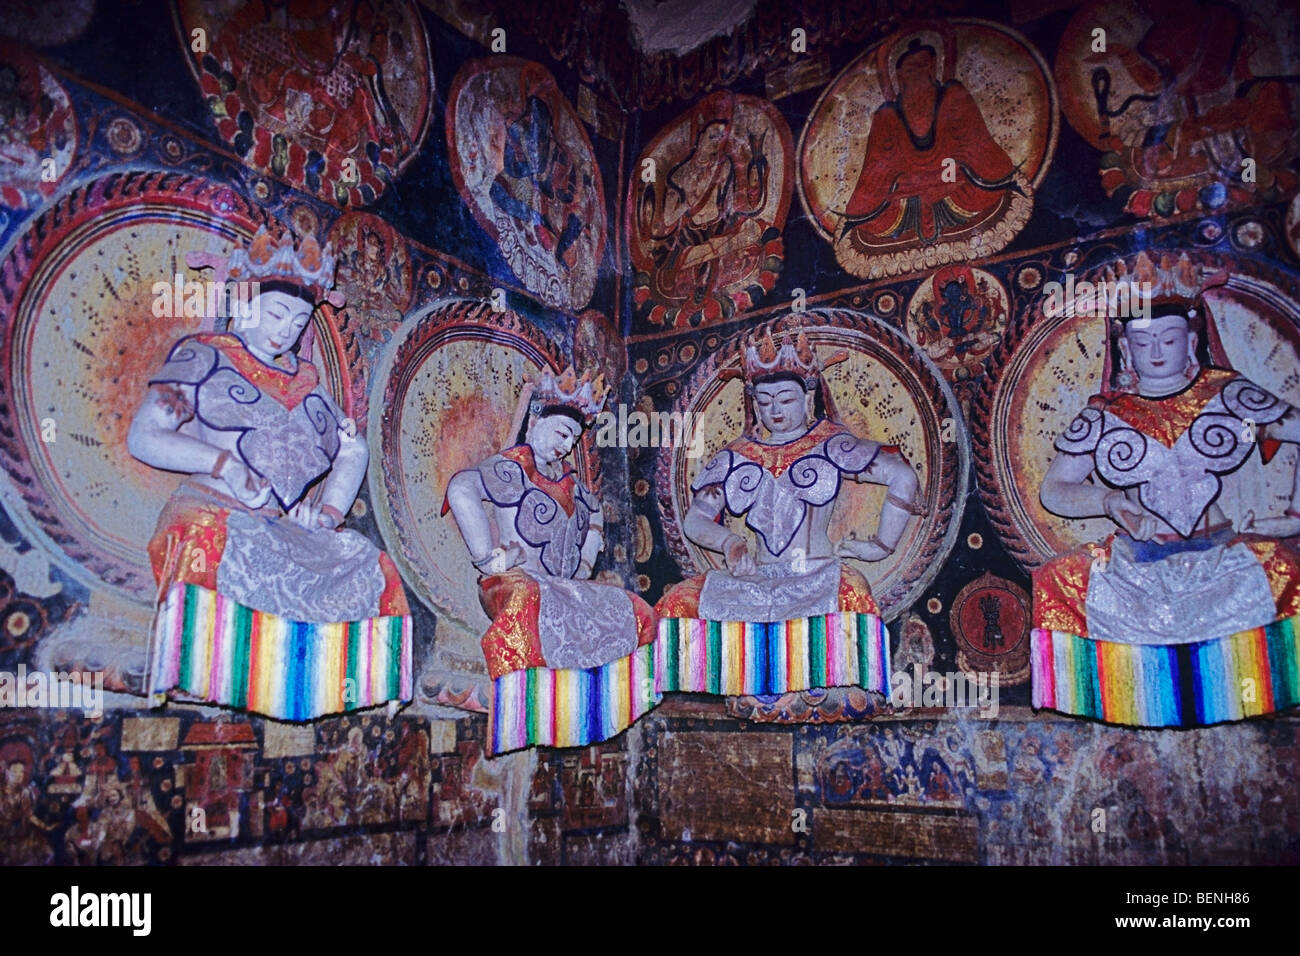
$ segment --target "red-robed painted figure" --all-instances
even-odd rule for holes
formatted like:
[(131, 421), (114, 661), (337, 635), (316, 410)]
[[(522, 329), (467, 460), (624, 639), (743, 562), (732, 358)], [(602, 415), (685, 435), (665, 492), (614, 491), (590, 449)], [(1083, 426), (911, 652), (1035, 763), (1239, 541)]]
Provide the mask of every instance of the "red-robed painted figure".
[(897, 94), (892, 89), (886, 62), (879, 71), (888, 99), (872, 117), (861, 174), (845, 209), (839, 239), (850, 241), (862, 251), (901, 242), (931, 244), (945, 236), (977, 226), (1002, 215), (1016, 201), (1029, 202), (1016, 178), (1016, 168), (1006, 152), (992, 137), (974, 98), (957, 79), (936, 80), (936, 49), (914, 37), (893, 65), (897, 76)]

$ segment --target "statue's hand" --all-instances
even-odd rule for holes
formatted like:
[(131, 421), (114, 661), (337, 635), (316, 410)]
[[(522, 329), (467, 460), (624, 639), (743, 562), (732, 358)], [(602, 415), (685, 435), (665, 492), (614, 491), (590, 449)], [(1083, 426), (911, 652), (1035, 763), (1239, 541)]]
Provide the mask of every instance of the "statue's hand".
[(1132, 501), (1121, 491), (1112, 491), (1106, 495), (1104, 507), (1107, 515), (1136, 540), (1149, 540), (1154, 537), (1158, 530), (1158, 519), (1142, 505)]
[(865, 540), (858, 539), (854, 533), (838, 541), (835, 551), (837, 557), (853, 558), (869, 562), (873, 562), (883, 560), (893, 554), (893, 549), (888, 549), (875, 537)]
[(261, 508), (269, 499), (272, 490), (270, 483), (263, 478), (256, 475), (242, 463), (231, 457), (226, 462), (219, 475), (226, 484), (235, 498), (251, 510)]
[(483, 558), (472, 562), (482, 575), (491, 575), (502, 574), (525, 563), (527, 559), (526, 554), (518, 542), (513, 542), (508, 546), (504, 547), (498, 546)]
[(757, 569), (755, 561), (749, 551), (747, 543), (738, 535), (734, 535), (729, 540), (724, 550), (724, 556), (727, 568), (732, 574), (744, 576), (755, 574)]
[(288, 512), (288, 517), (293, 521), (309, 531), (314, 531), (322, 529), (334, 529), (336, 524), (332, 517), (325, 513), (323, 507), (315, 505), (306, 498), (304, 498)]
[(1300, 535), (1300, 519), (1289, 515), (1278, 517), (1256, 518), (1253, 511), (1249, 511), (1238, 529), (1238, 533), (1259, 535), (1277, 538), (1287, 538)]

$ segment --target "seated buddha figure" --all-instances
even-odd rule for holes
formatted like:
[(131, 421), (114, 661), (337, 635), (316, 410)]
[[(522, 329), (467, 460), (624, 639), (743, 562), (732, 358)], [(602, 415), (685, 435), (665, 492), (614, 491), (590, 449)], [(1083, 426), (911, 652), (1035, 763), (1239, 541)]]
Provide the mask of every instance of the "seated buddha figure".
[(191, 256), (217, 268), (216, 282), (249, 282), (256, 292), (245, 314), (232, 314), (229, 331), (193, 334), (178, 341), (154, 376), (126, 436), (129, 452), (148, 465), (187, 475), (165, 504), (147, 549), (160, 592), (150, 653), (150, 686), (153, 696), (172, 692), (281, 719), (298, 720), (412, 699), (412, 624), (404, 591), (394, 563), (363, 534), (342, 528), (368, 467), (368, 447), (325, 387), (315, 366), (294, 351), (316, 307), (333, 285), (334, 257), (309, 237), (297, 249), (288, 235), (276, 240), (263, 227), (247, 250), (237, 249), (226, 262)]
[(1034, 572), (1033, 704), (1131, 726), (1183, 726), (1243, 718), (1300, 703), (1300, 670), (1294, 628), (1300, 624), (1300, 554), (1272, 535), (1300, 532), (1294, 501), (1287, 515), (1256, 517), (1240, 503), (1246, 518), (1235, 529), (1221, 505), (1224, 477), (1241, 467), (1257, 448), (1266, 464), (1284, 442), (1300, 442), (1300, 413), (1229, 367), (1205, 299), (1202, 295), (1167, 295), (1153, 301), (1149, 316), (1112, 321), (1104, 375), (1106, 390), (1092, 398), (1054, 445), (1058, 451), (1042, 482), (1040, 500), (1049, 511), (1067, 518), (1108, 517), (1117, 529), (1104, 540), (1058, 556)]
[(449, 482), (442, 513), (452, 512), (477, 572), (481, 604), (492, 621), (481, 642), (493, 688), (489, 709), (489, 744), (493, 754), (533, 745), (576, 746), (603, 740), (620, 732), (656, 704), (653, 659), (656, 619), (648, 603), (618, 586), (591, 580), (594, 565), (603, 547), (603, 510), (596, 496), (580, 481), (566, 458), (603, 406), (608, 390), (601, 377), (569, 369), (559, 376), (543, 371), (528, 400), (528, 421), (521, 442), (455, 474)]
[[(769, 328), (743, 345), (739, 369), (728, 370), (744, 380), (745, 432), (713, 456), (692, 480), (693, 498), (682, 525), (686, 536), (700, 547), (721, 554), (725, 565), (674, 585), (659, 601), (661, 649), (668, 680), (663, 689), (729, 694), (777, 693), (823, 686), (857, 684), (887, 693), (888, 640), (866, 577), (841, 559), (880, 561), (893, 553), (912, 516), (920, 513), (917, 476), (898, 448), (859, 436), (835, 420), (833, 401), (822, 377), (823, 366), (804, 334), (775, 341)], [(888, 488), (875, 533), (864, 539), (852, 534), (834, 543), (827, 532), (844, 480), (882, 484)], [(720, 521), (724, 512), (744, 517), (755, 547)], [(825, 363), (829, 366), (848, 357), (842, 352)]]

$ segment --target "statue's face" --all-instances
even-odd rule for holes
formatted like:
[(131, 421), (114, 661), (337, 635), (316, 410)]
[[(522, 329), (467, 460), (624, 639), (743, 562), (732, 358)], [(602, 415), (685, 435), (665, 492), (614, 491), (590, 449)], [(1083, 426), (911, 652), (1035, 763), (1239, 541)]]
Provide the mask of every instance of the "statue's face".
[(313, 304), (300, 297), (281, 291), (270, 291), (259, 294), (255, 302), (257, 321), (238, 326), (240, 334), (251, 349), (277, 358), (294, 346), (311, 317), (313, 310)]
[(548, 464), (559, 460), (568, 455), (580, 437), (582, 429), (576, 421), (566, 415), (560, 414), (553, 414), (540, 418), (531, 425), (527, 437), (528, 443), (533, 451), (535, 461), (541, 464)]
[(15, 761), (6, 768), (6, 780), (11, 787), (21, 786), (24, 782), (26, 774), (26, 769), (24, 764), (19, 761)]
[(1130, 322), (1125, 326), (1122, 344), (1133, 369), (1141, 379), (1163, 379), (1182, 373), (1195, 353), (1197, 338), (1195, 332), (1189, 332), (1186, 318), (1177, 314), (1152, 319), (1147, 323)]
[(807, 393), (801, 385), (790, 380), (757, 384), (754, 388), (754, 402), (757, 415), (762, 425), (770, 432), (775, 434), (791, 432), (807, 425), (808, 415), (806, 399)]

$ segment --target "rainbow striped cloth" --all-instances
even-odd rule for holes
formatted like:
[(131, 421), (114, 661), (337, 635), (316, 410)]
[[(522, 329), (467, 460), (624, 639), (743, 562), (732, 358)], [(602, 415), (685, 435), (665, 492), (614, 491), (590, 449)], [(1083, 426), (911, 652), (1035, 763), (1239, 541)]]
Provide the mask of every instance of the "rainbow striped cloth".
[(889, 642), (887, 629), (877, 615), (857, 612), (836, 612), (780, 622), (723, 622), (691, 618), (660, 618), (656, 686), (662, 691), (678, 691), (725, 695), (777, 694), (830, 686), (855, 685), (889, 695)]
[(488, 724), (489, 754), (494, 755), (531, 746), (570, 747), (587, 745), (614, 737), (662, 701), (656, 686), (655, 643), (640, 646), (630, 655), (601, 666), (583, 669), (556, 669), (536, 667), (510, 672), (494, 680)]
[(1175, 645), (1133, 645), (1095, 640), (1060, 631), (1034, 629), (1031, 636), (1032, 706), (1133, 726), (1173, 727), (1211, 724), (1270, 713), (1300, 704), (1300, 615), (1259, 628), (1200, 642)]
[(151, 654), (149, 696), (177, 689), (189, 697), (279, 719), (298, 721), (370, 707), (392, 701), (410, 702), (413, 695), (411, 616), (380, 616), (359, 621), (332, 623), (305, 623), (249, 608), (210, 589), (183, 582), (173, 583), (155, 618)]

